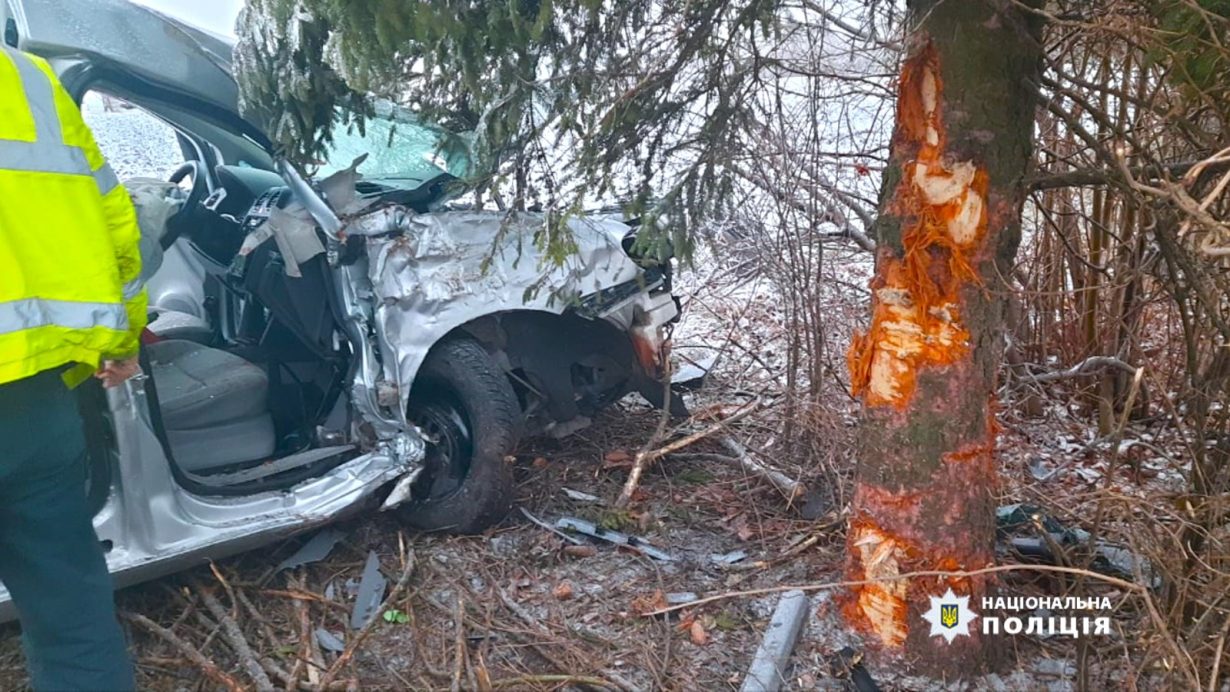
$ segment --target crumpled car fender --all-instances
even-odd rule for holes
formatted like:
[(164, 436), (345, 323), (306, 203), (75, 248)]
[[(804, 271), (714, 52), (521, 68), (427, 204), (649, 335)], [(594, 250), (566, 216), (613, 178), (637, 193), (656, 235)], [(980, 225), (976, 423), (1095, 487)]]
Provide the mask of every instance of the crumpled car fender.
[[(534, 233), (541, 228), (542, 217), (535, 214), (512, 215), (494, 212), (445, 212), (402, 217), (400, 236), (368, 237), (368, 268), (376, 304), (375, 319), (386, 343), (381, 344), (386, 379), (399, 385), (403, 407), (415, 376), (433, 345), (452, 331), (479, 318), (504, 311), (525, 310), (561, 315), (589, 294), (638, 279), (642, 269), (625, 254), (619, 242), (629, 227), (610, 219), (573, 219), (568, 224), (578, 249), (561, 264), (552, 263), (534, 243)], [(609, 317), (615, 323), (629, 321), (626, 314), (613, 312)]]

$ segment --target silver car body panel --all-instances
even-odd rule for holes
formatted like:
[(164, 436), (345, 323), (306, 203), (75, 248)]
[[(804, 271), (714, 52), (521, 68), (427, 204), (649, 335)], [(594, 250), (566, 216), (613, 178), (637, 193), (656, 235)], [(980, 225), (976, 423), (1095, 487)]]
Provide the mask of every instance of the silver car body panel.
[[(642, 270), (625, 254), (620, 241), (629, 229), (617, 220), (573, 219), (567, 223), (577, 250), (560, 264), (549, 260), (533, 239), (545, 220), (534, 214), (512, 216), (493, 212), (451, 212), (419, 215), (403, 210), (401, 235), (368, 239), (368, 274), (379, 301), (375, 318), (385, 339), (384, 378), (398, 384), (404, 404), (414, 378), (432, 346), (456, 328), (492, 313), (514, 309), (563, 314), (584, 296), (639, 279)], [(651, 322), (660, 330), (678, 314), (671, 294), (650, 292), (655, 286), (646, 286), (634, 296), (604, 309), (601, 316), (627, 332), (636, 321)]]
[[(110, 496), (93, 521), (100, 540), (109, 548), (105, 558), (118, 588), (244, 551), (336, 519), (363, 506), (391, 482), (416, 471), (417, 465), (383, 445), (287, 490), (265, 492), (239, 497), (203, 496), (187, 491), (176, 482), (171, 464), (153, 428), (142, 376), (107, 394), (116, 434), (117, 459)], [(7, 590), (0, 584), (0, 622), (15, 617)]]

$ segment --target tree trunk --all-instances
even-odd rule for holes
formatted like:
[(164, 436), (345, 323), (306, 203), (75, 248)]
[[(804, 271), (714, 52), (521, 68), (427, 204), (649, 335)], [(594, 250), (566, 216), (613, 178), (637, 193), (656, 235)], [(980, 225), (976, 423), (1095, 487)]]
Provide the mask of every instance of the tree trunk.
[(847, 619), (891, 651), (903, 653), (917, 671), (959, 677), (986, 665), (990, 657), (978, 620), (949, 645), (923, 618), (935, 597), (950, 588), (977, 612), (988, 589), (988, 577), (891, 579), (897, 575), (923, 570), (973, 570), (993, 564), (996, 469), (995, 379), (1002, 355), (1006, 281), (1019, 241), (1024, 176), (1030, 159), (1041, 50), (1036, 19), (1010, 0), (910, 1), (912, 24), (899, 83), (897, 122), (881, 193), (871, 327), (856, 337), (848, 356), (854, 393), (864, 401), (860, 456), (848, 538), (848, 570), (853, 580), (882, 580), (854, 589), (844, 609)]

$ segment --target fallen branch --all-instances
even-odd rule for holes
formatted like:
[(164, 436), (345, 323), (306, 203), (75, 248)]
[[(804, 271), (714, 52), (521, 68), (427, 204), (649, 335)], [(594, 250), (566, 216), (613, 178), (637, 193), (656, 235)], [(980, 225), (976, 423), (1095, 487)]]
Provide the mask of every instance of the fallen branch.
[(352, 659), (357, 650), (374, 629), (377, 623), (383, 620), (382, 614), (395, 603), (405, 589), (414, 571), (416, 563), (414, 550), (410, 550), (407, 554), (405, 566), (401, 575), (388, 596), (381, 605), (374, 616), (366, 623), (333, 664), (328, 669), (318, 685), (322, 689), (327, 690), (345, 665)]
[(655, 431), (638, 452), (636, 456), (632, 470), (615, 504), (616, 508), (624, 508), (639, 485), (640, 478), (648, 463), (644, 458), (665, 433), (670, 417), (669, 407), (665, 404), (670, 400), (671, 392), (671, 380), (673, 376), (673, 369), (669, 358), (664, 358), (665, 364), (665, 370), (662, 383), (662, 397), (663, 405)]
[(184, 657), (199, 668), (205, 676), (233, 692), (245, 692), (244, 686), (233, 677), (222, 670), (215, 664), (198, 651), (195, 647), (182, 639), (169, 630), (162, 627), (145, 616), (135, 613), (121, 613), (121, 617), (138, 626), (173, 646)]
[(461, 692), (463, 673), (465, 668), (466, 654), (465, 624), (464, 607), (460, 593), (455, 598), (454, 611), (455, 628), (454, 649), (455, 661), (450, 692)]
[(318, 594), (313, 593), (300, 589), (292, 589), (285, 590), (267, 589), (259, 591), (260, 595), (285, 598), (301, 602), (316, 602), (348, 613), (351, 610), (345, 604), (330, 600)]
[(312, 660), (312, 652), (311, 641), (313, 636), (307, 602), (300, 600), (292, 600), (299, 627), (300, 650), (290, 671), (286, 687), (287, 692), (298, 688), (300, 678), (304, 673), (307, 662)]
[(1074, 366), (1066, 370), (1049, 372), (1040, 374), (1025, 373), (1027, 377), (1033, 381), (1039, 383), (1053, 382), (1088, 375), (1104, 369), (1115, 369), (1134, 374), (1137, 369), (1119, 358), (1107, 356), (1093, 356), (1086, 359)]
[(550, 685), (554, 687), (565, 685), (586, 685), (609, 688), (619, 688), (612, 683), (600, 678), (585, 676), (544, 674), (546, 675), (528, 675), (492, 681), (490, 685), (493, 689), (510, 688), (519, 688), (531, 685)]
[(747, 471), (765, 480), (786, 497), (788, 503), (803, 495), (807, 492), (807, 487), (802, 483), (791, 478), (782, 472), (756, 460), (743, 445), (728, 435), (719, 438), (719, 442), (734, 455), (733, 459)]
[(208, 588), (199, 588), (200, 595), (207, 608), (221, 626), (223, 637), (227, 640), (249, 677), (253, 680), (259, 692), (272, 692), (275, 688), (250, 646), (235, 620), (227, 610), (217, 599)]
[(660, 458), (680, 450), (718, 433), (734, 422), (746, 417), (759, 409), (760, 399), (757, 399), (728, 417), (705, 429), (684, 437), (651, 451), (642, 451), (637, 454), (632, 470), (615, 504), (616, 508), (623, 508), (627, 506), (638, 487), (642, 476), (651, 463)]

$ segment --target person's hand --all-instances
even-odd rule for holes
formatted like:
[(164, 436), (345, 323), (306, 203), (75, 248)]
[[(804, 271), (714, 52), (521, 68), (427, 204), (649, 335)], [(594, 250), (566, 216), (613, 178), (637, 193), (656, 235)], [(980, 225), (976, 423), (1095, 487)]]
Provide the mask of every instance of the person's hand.
[(138, 357), (134, 356), (129, 358), (120, 360), (104, 360), (95, 374), (95, 378), (101, 379), (105, 388), (114, 388), (140, 373), (140, 367)]

